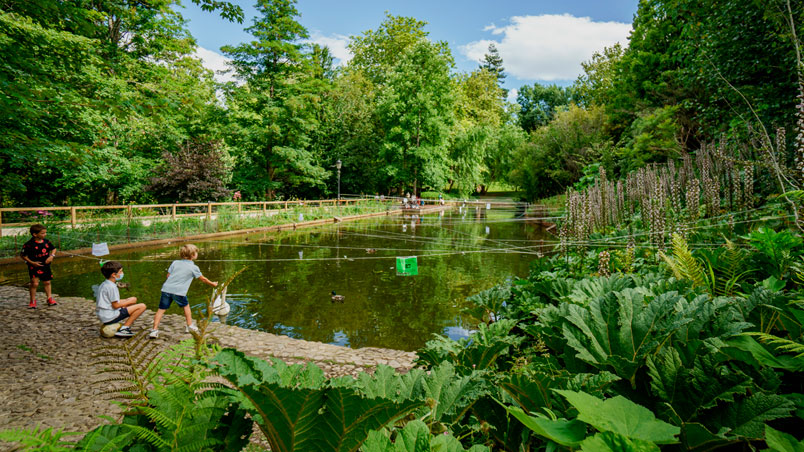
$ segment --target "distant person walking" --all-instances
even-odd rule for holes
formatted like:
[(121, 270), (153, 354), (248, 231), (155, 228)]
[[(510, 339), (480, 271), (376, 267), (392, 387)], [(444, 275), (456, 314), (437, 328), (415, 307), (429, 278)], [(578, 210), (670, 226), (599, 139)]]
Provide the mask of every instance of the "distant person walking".
[(30, 227), (30, 233), (32, 238), (23, 245), (20, 255), (21, 259), (27, 263), (30, 281), (29, 286), (30, 298), (29, 309), (33, 309), (37, 308), (36, 294), (40, 280), (42, 282), (47, 299), (47, 303), (50, 307), (58, 304), (52, 297), (51, 288), (51, 281), (53, 277), (50, 265), (55, 257), (56, 252), (56, 248), (50, 241), (45, 238), (47, 233), (46, 227), (40, 224), (35, 224)]
[(192, 312), (186, 295), (194, 277), (213, 287), (217, 286), (218, 282), (213, 282), (203, 276), (198, 266), (192, 262), (198, 257), (198, 248), (190, 243), (180, 247), (180, 260), (173, 261), (168, 270), (167, 279), (161, 288), (161, 296), (157, 312), (154, 317), (154, 325), (149, 337), (154, 339), (159, 337), (158, 327), (162, 317), (173, 301), (184, 310), (187, 326), (185, 332), (198, 331), (192, 320)]

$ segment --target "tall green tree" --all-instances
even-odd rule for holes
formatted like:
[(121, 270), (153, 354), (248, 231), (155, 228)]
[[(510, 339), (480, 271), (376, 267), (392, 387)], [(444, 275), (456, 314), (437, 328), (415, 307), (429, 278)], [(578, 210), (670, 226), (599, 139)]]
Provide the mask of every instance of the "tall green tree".
[(451, 169), (449, 189), (455, 188), (464, 195), (474, 192), (479, 186), (483, 192), (488, 179), (487, 156), (490, 150), (495, 144), (498, 129), (502, 124), (505, 113), (502, 97), (502, 91), (497, 84), (498, 80), (496, 74), (485, 69), (481, 69), (469, 74), (461, 74), (457, 76), (455, 86), (456, 95), (455, 112), (456, 121), (453, 127), (449, 153)]
[(383, 83), (387, 78), (389, 69), (396, 66), (399, 58), (410, 48), (428, 36), (424, 29), (427, 23), (411, 17), (395, 16), (386, 12), (386, 18), (376, 30), (368, 30), (359, 36), (351, 36), (349, 48), (354, 57), (350, 60), (350, 67), (361, 71), (374, 83)]
[(418, 41), (397, 57), (398, 61), (388, 76), (378, 100), (379, 117), (385, 131), (381, 153), (385, 162), (384, 173), (390, 183), (402, 190), (410, 186), (415, 193), (422, 187), (443, 187), (448, 179), (449, 162), (447, 153), (449, 141), (449, 128), (453, 122), (454, 85), (450, 76), (453, 61), (446, 43), (433, 43), (423, 39)]
[(227, 46), (222, 49), (232, 60), (232, 65), (238, 78), (246, 83), (241, 86), (229, 85), (227, 101), (232, 126), (229, 140), (240, 150), (234, 182), (248, 196), (274, 198), (278, 191), (287, 196), (311, 187), (323, 188), (327, 173), (310, 150), (312, 134), (318, 123), (321, 79), (315, 77), (316, 71), (300, 41), (308, 37), (307, 30), (295, 20), (299, 14), (294, 0), (259, 0), (256, 6), (260, 16), (254, 19), (254, 24), (246, 29), (256, 39), (238, 46)]
[(494, 74), (496, 78), (497, 82), (501, 89), (502, 96), (506, 97), (509, 91), (503, 88), (501, 88), (507, 75), (505, 73), (505, 69), (503, 64), (503, 60), (495, 44), (490, 42), (488, 49), (488, 52), (485, 54), (480, 66), (480, 68)]

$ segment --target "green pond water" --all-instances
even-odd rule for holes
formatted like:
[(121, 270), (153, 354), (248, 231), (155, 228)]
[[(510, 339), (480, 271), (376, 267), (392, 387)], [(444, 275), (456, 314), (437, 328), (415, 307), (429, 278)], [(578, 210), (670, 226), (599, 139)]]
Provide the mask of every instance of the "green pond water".
[[(461, 314), (466, 297), (516, 276), (526, 276), (531, 260), (537, 258), (533, 249), (511, 248), (538, 245), (536, 241), (548, 238), (541, 225), (528, 221), (513, 209), (488, 211), (472, 208), (425, 215), (392, 215), (295, 231), (251, 234), (194, 242), (201, 250), (197, 263), (204, 275), (214, 281), (224, 281), (243, 266), (248, 268), (229, 286), (227, 298), (232, 310), (226, 323), (302, 339), (354, 347), (381, 347), (412, 351), (422, 346), (436, 333), (455, 338), (465, 337), (475, 326), (475, 321)], [(178, 257), (179, 244), (114, 252), (104, 258), (122, 261), (130, 288), (121, 290), (121, 297), (135, 296), (152, 310), (156, 310), (167, 267)], [(82, 258), (59, 258), (54, 265), (53, 291), (61, 295), (93, 298), (92, 285), (103, 281), (97, 260)], [(194, 310), (201, 310), (212, 288), (196, 280), (187, 293)], [(397, 276), (396, 257), (417, 255), (418, 276)], [(19, 283), (28, 276), (23, 266), (0, 266), (0, 277)], [(345, 296), (344, 303), (331, 302), (331, 291)], [(167, 312), (179, 314), (181, 310), (174, 305)]]

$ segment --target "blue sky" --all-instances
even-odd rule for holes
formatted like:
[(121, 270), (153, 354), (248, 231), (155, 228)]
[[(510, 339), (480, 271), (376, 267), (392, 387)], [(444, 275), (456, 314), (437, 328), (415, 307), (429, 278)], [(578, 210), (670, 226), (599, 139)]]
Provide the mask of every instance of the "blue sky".
[[(625, 44), (639, 0), (531, 0), (463, 1), (441, 0), (340, 0), (298, 0), (297, 7), (301, 15), (297, 20), (308, 29), (312, 41), (328, 45), (341, 65), (350, 57), (346, 48), (349, 36), (360, 35), (365, 30), (377, 28), (384, 18), (386, 11), (394, 15), (411, 16), (429, 23), (425, 28), (431, 39), (447, 41), (454, 56), (457, 71), (471, 71), (477, 67), (490, 42), (494, 42), (502, 55), (508, 76), (505, 85), (510, 91), (534, 82), (567, 85), (580, 74), (580, 63), (590, 58), (593, 52), (619, 41)], [(220, 54), (220, 46), (249, 41), (252, 37), (242, 30), (251, 24), (256, 12), (251, 1), (234, 1), (244, 8), (246, 18), (243, 24), (226, 22), (215, 13), (204, 12), (190, 1), (185, 0), (184, 17), (189, 20), (189, 28), (200, 48), (198, 53), (208, 68), (222, 69), (226, 62)]]

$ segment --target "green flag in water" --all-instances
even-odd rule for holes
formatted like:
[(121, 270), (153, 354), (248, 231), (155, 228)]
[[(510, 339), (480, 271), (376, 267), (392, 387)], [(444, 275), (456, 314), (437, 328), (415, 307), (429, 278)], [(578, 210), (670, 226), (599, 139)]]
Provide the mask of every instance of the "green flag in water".
[(418, 275), (417, 256), (412, 256), (410, 257), (397, 257), (396, 262), (397, 271), (397, 275), (402, 276), (411, 276)]

